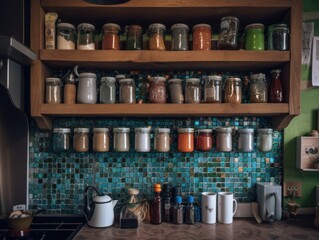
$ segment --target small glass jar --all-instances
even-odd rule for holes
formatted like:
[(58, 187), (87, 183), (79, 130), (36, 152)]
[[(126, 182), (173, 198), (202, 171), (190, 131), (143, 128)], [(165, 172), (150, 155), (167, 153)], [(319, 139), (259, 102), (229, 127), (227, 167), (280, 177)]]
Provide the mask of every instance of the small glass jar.
[(241, 79), (236, 77), (228, 77), (225, 82), (225, 87), (224, 102), (227, 103), (233, 103), (240, 104), (242, 101), (242, 92)]
[(178, 23), (179, 24), (174, 24), (171, 28), (172, 37), (172, 41), (171, 50), (176, 51), (184, 50), (188, 50), (188, 34), (189, 28), (186, 24)]
[(108, 23), (103, 25), (103, 34), (102, 49), (105, 50), (120, 50), (120, 42), (119, 31), (121, 30), (120, 26), (114, 23)]
[(193, 152), (194, 150), (194, 129), (192, 128), (179, 128), (178, 131), (178, 151), (181, 152)]
[(144, 128), (135, 128), (135, 151), (138, 152), (149, 152), (150, 150), (150, 128), (146, 127)]
[(89, 148), (89, 128), (75, 128), (74, 131), (73, 143), (73, 147), (76, 152), (88, 152)]
[(141, 50), (142, 48), (142, 37), (143, 33), (142, 31), (142, 27), (138, 25), (130, 25), (126, 27), (126, 50)]
[(114, 77), (103, 77), (101, 78), (100, 95), (100, 103), (112, 104), (115, 103), (116, 99), (116, 88), (115, 81), (116, 81)]
[(154, 150), (158, 152), (169, 152), (170, 148), (170, 129), (168, 128), (157, 128), (155, 129), (154, 130), (154, 136), (155, 134), (154, 141)]
[(120, 86), (119, 87), (119, 102), (122, 103), (136, 103), (135, 90), (135, 84), (133, 79), (128, 78), (119, 80), (119, 81)]
[(221, 76), (215, 75), (210, 75), (212, 76), (207, 76), (205, 80), (204, 95), (204, 102), (207, 103), (221, 103), (222, 99), (221, 82), (222, 79)]
[(46, 78), (45, 80), (46, 84), (45, 99), (45, 103), (52, 104), (57, 104), (61, 103), (61, 80), (58, 78)]
[(269, 90), (269, 102), (274, 103), (282, 103), (283, 101), (283, 91), (280, 73), (281, 75), (281, 70), (279, 69), (273, 69), (275, 70), (271, 70), (271, 82)]
[(130, 129), (128, 128), (114, 128), (113, 131), (114, 135), (113, 139), (114, 141), (113, 145), (114, 151), (119, 152), (128, 152), (130, 149), (130, 135), (129, 137)]
[(262, 129), (258, 129), (257, 132), (257, 147), (258, 151), (263, 152), (270, 152), (272, 149), (273, 141), (272, 137), (273, 131), (271, 128), (266, 128)]
[(74, 25), (73, 25), (69, 23), (59, 23), (57, 26), (57, 49), (66, 50), (73, 50), (75, 49), (76, 41), (76, 34)]
[(70, 128), (53, 128), (53, 151), (55, 152), (59, 152), (69, 150), (70, 144)]
[(71, 74), (65, 80), (63, 99), (63, 102), (66, 104), (75, 104), (76, 102), (76, 88), (74, 76), (75, 75)]
[(157, 77), (155, 76), (150, 78), (149, 89), (149, 102), (152, 103), (166, 103), (166, 81), (165, 77)]
[(252, 152), (254, 148), (254, 129), (250, 129), (246, 128), (248, 129), (238, 129), (239, 136), (238, 139), (238, 150), (242, 152)]
[(186, 80), (185, 91), (185, 103), (200, 103), (201, 101), (201, 94), (200, 79), (196, 78), (190, 78)]
[(198, 134), (196, 138), (196, 149), (199, 151), (210, 151), (212, 148), (213, 141), (212, 134), (212, 129), (198, 129)]
[(93, 151), (98, 152), (108, 152), (109, 150), (109, 129), (107, 128), (93, 128)]
[(96, 74), (92, 73), (80, 73), (79, 75), (78, 88), (77, 97), (77, 101), (78, 103), (91, 104), (95, 104), (97, 100), (96, 85)]
[(238, 48), (237, 44), (237, 40), (238, 36), (237, 37), (239, 26), (239, 19), (235, 17), (231, 16), (221, 18), (220, 31), (218, 42), (218, 49), (223, 50), (234, 50)]
[(182, 84), (182, 80), (180, 79), (171, 79), (167, 82), (169, 83), (170, 97), (171, 103), (180, 103), (178, 104), (184, 103), (184, 98)]
[(246, 35), (245, 42), (245, 50), (263, 50), (265, 49), (264, 34), (264, 25), (259, 23), (256, 23), (248, 25), (245, 28), (245, 37)]
[(162, 24), (158, 23), (154, 23), (154, 24), (149, 25), (148, 31), (149, 39), (149, 50), (166, 50), (165, 45), (164, 36), (166, 29), (166, 27)]
[(251, 81), (250, 86), (250, 102), (253, 103), (267, 103), (268, 101), (268, 89), (266, 83), (265, 74), (260, 73), (258, 74), (252, 74), (250, 77)]
[(94, 35), (95, 28), (94, 25), (87, 23), (80, 23), (77, 28), (78, 32), (77, 47), (78, 50), (95, 50)]
[(211, 50), (211, 45), (212, 35), (211, 26), (207, 24), (198, 24), (194, 26), (193, 25), (192, 32), (193, 32), (192, 36), (193, 46), (193, 50)]
[(232, 129), (230, 128), (218, 127), (220, 128), (216, 128), (216, 150), (219, 151), (224, 152), (228, 152), (232, 151)]
[(287, 24), (274, 24), (268, 27), (268, 50), (275, 50), (284, 51), (289, 50), (289, 30), (287, 26)]
[(119, 74), (115, 75), (116, 82), (118, 82), (118, 84), (121, 79), (125, 79), (126, 78), (124, 74)]

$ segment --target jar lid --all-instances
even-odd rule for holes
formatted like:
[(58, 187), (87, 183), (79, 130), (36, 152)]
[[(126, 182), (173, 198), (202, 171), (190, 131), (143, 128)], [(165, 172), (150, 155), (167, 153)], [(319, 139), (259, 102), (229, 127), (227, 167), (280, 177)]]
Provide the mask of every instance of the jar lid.
[(265, 79), (265, 74), (261, 73), (257, 73), (259, 74), (253, 74), (250, 76), (251, 80)]
[(130, 128), (114, 128), (113, 131), (115, 133), (125, 133), (130, 132)]
[(268, 31), (279, 30), (288, 30), (288, 28), (287, 24), (274, 24), (272, 25), (271, 25), (268, 27)]
[(260, 128), (256, 131), (260, 133), (265, 133), (272, 134), (273, 133), (273, 129), (269, 128)]
[(87, 23), (82, 23), (78, 25), (77, 29), (78, 31), (83, 29), (87, 28), (91, 30), (95, 30), (95, 29), (94, 25)]
[(189, 29), (188, 25), (182, 23), (178, 23), (176, 24), (175, 24), (171, 26), (171, 30), (173, 30), (179, 28), (185, 29), (189, 30)]
[(121, 79), (120, 78), (119, 83), (132, 82), (133, 82), (133, 79), (129, 78), (123, 78), (125, 79)]
[(46, 83), (60, 83), (61, 82), (60, 78), (47, 78), (45, 79)]
[(135, 128), (135, 132), (145, 132), (149, 133), (151, 129), (150, 127), (138, 127), (140, 128)]
[(227, 81), (236, 82), (241, 82), (241, 79), (237, 77), (229, 77), (225, 80)]
[(101, 80), (101, 82), (111, 82), (112, 83), (116, 81), (117, 80), (113, 77), (102, 77)]
[(226, 16), (222, 18), (221, 21), (230, 20), (238, 21), (240, 20), (236, 17), (232, 16)]
[(118, 74), (114, 77), (117, 79), (125, 79), (126, 78), (124, 74)]
[(208, 24), (196, 24), (198, 25), (194, 25), (192, 29), (193, 29), (194, 32), (194, 28), (201, 27), (203, 27), (211, 29), (211, 26)]
[(218, 75), (209, 75), (207, 78), (210, 80), (214, 80), (221, 81), (222, 79), (222, 77)]
[(96, 78), (96, 74), (94, 73), (84, 72), (86, 73), (81, 73), (79, 74), (79, 78), (83, 78), (87, 77), (92, 78)]
[(150, 30), (154, 28), (160, 28), (164, 30), (166, 30), (166, 29), (165, 25), (164, 25), (160, 23), (154, 23), (150, 25), (149, 25), (148, 29)]
[(140, 31), (142, 30), (142, 27), (139, 25), (130, 25), (125, 27), (129, 28), (128, 29)]
[(232, 131), (233, 130), (229, 127), (218, 127), (217, 129), (216, 127), (216, 132), (219, 133), (231, 133)]
[(170, 128), (156, 128), (155, 127), (154, 132), (163, 133), (170, 133)]
[(178, 133), (194, 133), (194, 128), (178, 128)]
[(151, 81), (166, 81), (166, 78), (165, 77), (157, 76), (153, 76), (155, 77), (151, 77), (150, 80)]
[(260, 29), (264, 29), (264, 25), (260, 23), (252, 23), (254, 24), (250, 24), (245, 27), (245, 29), (246, 31), (250, 29), (256, 29), (256, 28)]
[(198, 78), (188, 78), (187, 80), (186, 78), (186, 83), (199, 83), (200, 81), (200, 79)]
[(74, 128), (74, 132), (76, 132), (81, 133), (79, 132), (88, 133), (89, 132), (89, 128)]
[(70, 128), (53, 128), (53, 133), (70, 133)]
[(171, 79), (167, 82), (170, 83), (181, 83), (182, 81), (183, 80), (179, 79), (175, 78), (177, 79)]
[(238, 129), (238, 132), (241, 133), (253, 133), (254, 131), (254, 129), (248, 128), (244, 129)]
[(93, 132), (96, 133), (105, 133), (109, 132), (109, 128), (93, 128)]
[(111, 29), (115, 29), (119, 31), (121, 30), (121, 28), (118, 24), (112, 23), (107, 23), (103, 25), (103, 29), (105, 30), (107, 28)]
[(281, 70), (279, 69), (274, 69), (269, 72), (271, 73), (281, 73)]
[(57, 28), (68, 28), (74, 30), (75, 30), (75, 26), (69, 23), (65, 23), (61, 22), (62, 23), (57, 24)]
[(212, 133), (212, 129), (198, 129), (198, 133)]

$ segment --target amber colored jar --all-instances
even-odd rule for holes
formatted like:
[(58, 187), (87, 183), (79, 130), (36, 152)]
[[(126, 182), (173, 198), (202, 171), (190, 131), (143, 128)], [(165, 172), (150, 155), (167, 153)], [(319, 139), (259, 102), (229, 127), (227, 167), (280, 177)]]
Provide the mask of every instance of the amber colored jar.
[(271, 71), (271, 82), (269, 90), (269, 102), (274, 103), (282, 103), (283, 101), (283, 92), (281, 80), (280, 76), (281, 70), (277, 69)]
[(154, 196), (152, 200), (151, 199), (150, 209), (150, 213), (151, 223), (154, 224), (161, 224), (162, 222), (162, 211), (161, 206), (162, 208), (161, 198), (160, 194), (162, 190), (161, 188), (161, 184), (154, 184)]
[(242, 94), (241, 79), (239, 78), (234, 77), (230, 77), (226, 79), (225, 86), (225, 91), (224, 102), (227, 103), (241, 103), (242, 99)]
[(193, 35), (192, 39), (193, 43), (193, 50), (211, 50), (211, 43), (212, 35), (211, 26), (207, 24), (196, 24), (198, 25), (193, 26)]
[(120, 40), (119, 33), (120, 29), (121, 29), (119, 25), (112, 23), (108, 23), (103, 25), (103, 32), (104, 30), (102, 45), (102, 49), (105, 50), (120, 50)]
[(164, 39), (164, 37), (166, 29), (165, 25), (159, 23), (155, 23), (150, 25), (149, 26), (148, 30), (149, 40), (149, 50), (166, 50)]
[(149, 90), (149, 102), (152, 103), (166, 103), (166, 81), (165, 77), (151, 77), (150, 81)]
[(200, 151), (207, 151), (211, 150), (213, 142), (212, 133), (212, 129), (199, 129), (198, 132), (198, 134), (196, 138), (196, 149)]
[(194, 150), (194, 129), (192, 128), (179, 128), (178, 131), (178, 151), (181, 152), (193, 152)]

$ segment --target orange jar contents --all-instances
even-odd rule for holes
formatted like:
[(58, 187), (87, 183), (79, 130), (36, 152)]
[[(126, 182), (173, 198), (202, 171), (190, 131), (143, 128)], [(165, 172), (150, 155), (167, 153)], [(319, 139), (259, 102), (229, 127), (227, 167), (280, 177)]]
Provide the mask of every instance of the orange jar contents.
[(192, 128), (179, 128), (178, 131), (178, 151), (181, 152), (193, 152), (194, 150), (194, 129)]
[(121, 29), (119, 25), (112, 23), (108, 23), (103, 25), (103, 29), (104, 35), (103, 33), (102, 49), (105, 50), (120, 50), (120, 42), (119, 33), (120, 29)]
[(196, 149), (200, 151), (207, 151), (211, 150), (213, 142), (212, 133), (212, 129), (199, 129), (198, 132), (198, 134), (196, 138)]
[(193, 43), (193, 50), (211, 50), (211, 43), (212, 35), (211, 26), (207, 24), (198, 24), (192, 27), (193, 34), (192, 39)]

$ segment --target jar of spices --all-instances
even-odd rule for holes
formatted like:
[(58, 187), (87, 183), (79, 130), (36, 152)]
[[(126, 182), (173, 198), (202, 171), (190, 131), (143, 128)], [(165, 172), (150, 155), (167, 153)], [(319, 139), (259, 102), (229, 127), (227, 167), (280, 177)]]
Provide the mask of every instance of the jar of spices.
[(144, 128), (135, 128), (135, 151), (138, 152), (149, 152), (150, 150), (150, 128), (146, 127)]
[(102, 49), (105, 50), (120, 50), (120, 42), (119, 31), (121, 30), (120, 26), (114, 23), (108, 23), (103, 25), (103, 34)]
[(166, 50), (165, 45), (164, 36), (166, 29), (166, 27), (162, 24), (158, 23), (154, 23), (154, 24), (149, 25), (148, 31), (149, 39), (149, 49), (152, 50)]
[(64, 88), (64, 98), (63, 100), (65, 104), (75, 104), (76, 102), (76, 89), (75, 80), (73, 74), (71, 74), (66, 78)]
[(225, 91), (224, 102), (227, 103), (234, 103), (238, 104), (242, 102), (242, 92), (241, 79), (236, 77), (228, 77), (225, 82)]
[(170, 129), (168, 128), (158, 128), (154, 129), (154, 150), (158, 152), (169, 152), (170, 148)]
[(111, 104), (115, 103), (116, 99), (116, 87), (115, 83), (116, 79), (113, 77), (103, 77), (101, 78), (100, 95), (100, 102), (103, 103)]
[(226, 128), (222, 127), (218, 127), (220, 128), (216, 128), (216, 147), (217, 151), (225, 152), (229, 152), (232, 151), (232, 129), (229, 127)]
[(248, 25), (245, 28), (245, 37), (246, 35), (245, 44), (245, 50), (263, 50), (265, 49), (264, 34), (264, 25), (260, 23), (256, 23)]
[(258, 74), (252, 74), (250, 77), (251, 81), (250, 88), (250, 102), (253, 103), (267, 103), (268, 101), (268, 89), (266, 83), (265, 74), (260, 73)]
[(78, 50), (95, 50), (94, 35), (95, 28), (94, 25), (87, 23), (80, 23), (77, 28), (78, 32), (77, 47)]
[(188, 50), (188, 34), (189, 28), (186, 24), (178, 23), (179, 24), (174, 24), (171, 28), (172, 37), (172, 41), (171, 50), (175, 51), (184, 50)]
[(222, 80), (221, 76), (215, 75), (210, 75), (212, 76), (208, 76), (205, 78), (204, 97), (204, 102), (207, 103), (221, 103), (222, 99), (222, 93), (221, 88), (222, 90), (221, 84), (221, 80)]
[(253, 148), (254, 142), (254, 129), (250, 129), (248, 128), (246, 129), (239, 129), (238, 131), (239, 135), (238, 140), (238, 150), (242, 152), (252, 152), (254, 147)]
[(119, 80), (119, 85), (120, 83), (119, 90), (119, 102), (122, 103), (136, 103), (135, 90), (135, 85), (134, 80), (130, 78), (125, 78), (127, 79), (123, 79)]
[(95, 104), (97, 100), (96, 85), (96, 74), (92, 73), (80, 73), (79, 76), (78, 86), (77, 101), (78, 103), (91, 104)]
[(171, 79), (167, 82), (169, 83), (170, 97), (171, 103), (178, 103), (180, 104), (184, 102), (184, 98), (182, 84), (182, 80), (180, 79)]
[(275, 50), (284, 51), (289, 50), (289, 30), (287, 26), (287, 24), (274, 24), (268, 27), (268, 50)]
[(76, 34), (74, 25), (73, 25), (69, 23), (59, 23), (57, 26), (57, 49), (69, 50), (73, 50), (75, 49), (76, 39)]
[(46, 84), (45, 98), (45, 103), (52, 104), (57, 104), (61, 103), (61, 80), (58, 78), (46, 78), (45, 80)]
[(212, 133), (212, 129), (198, 129), (198, 134), (196, 138), (196, 149), (199, 151), (210, 151), (212, 147), (213, 142)]
[(200, 79), (196, 78), (189, 78), (186, 80), (185, 91), (185, 103), (200, 103), (201, 101), (201, 94)]
[(142, 37), (143, 33), (142, 31), (142, 27), (138, 25), (128, 25), (126, 29), (126, 50), (141, 50), (142, 48)]
[(93, 128), (93, 150), (96, 152), (108, 152), (109, 150), (109, 129), (107, 128)]
[(166, 81), (165, 77), (157, 77), (155, 76), (150, 78), (149, 89), (149, 102), (152, 103), (166, 103)]
[(181, 152), (193, 152), (194, 150), (194, 129), (192, 128), (179, 128), (178, 131), (178, 151)]
[(70, 140), (70, 128), (53, 128), (53, 151), (55, 152), (59, 152), (69, 150)]
[(198, 24), (194, 26), (193, 25), (192, 32), (193, 32), (192, 36), (193, 46), (193, 50), (211, 50), (211, 45), (212, 35), (211, 26), (207, 24)]
[(114, 151), (119, 152), (128, 152), (130, 149), (130, 135), (129, 137), (130, 129), (128, 128), (114, 128), (113, 131), (114, 135), (113, 140), (114, 138), (113, 148), (114, 146)]
[(74, 131), (73, 143), (73, 147), (76, 152), (88, 152), (89, 148), (89, 128), (75, 128)]
[(218, 49), (223, 50), (233, 50), (237, 49), (237, 41), (238, 35), (237, 37), (239, 26), (239, 19), (235, 17), (231, 16), (221, 18), (220, 31), (218, 42)]
[(271, 70), (271, 82), (269, 90), (269, 102), (274, 103), (282, 103), (283, 101), (283, 91), (280, 74), (281, 74), (281, 70), (279, 69), (273, 69), (275, 70)]
[(263, 152), (268, 152), (272, 150), (272, 146), (273, 142), (272, 138), (273, 130), (270, 128), (261, 128), (257, 130), (257, 145), (258, 151)]

